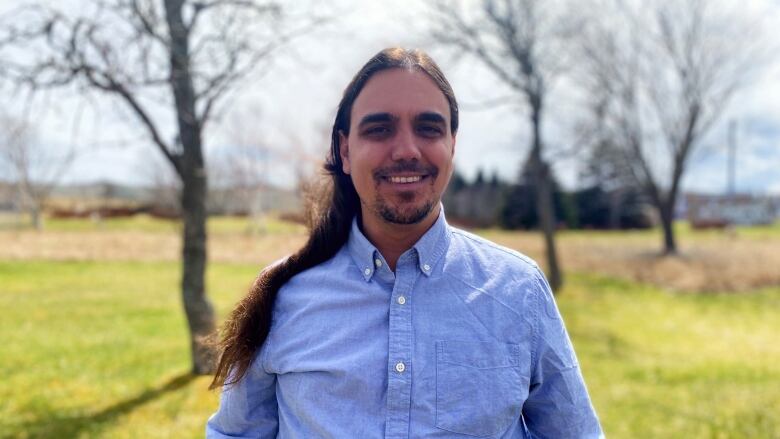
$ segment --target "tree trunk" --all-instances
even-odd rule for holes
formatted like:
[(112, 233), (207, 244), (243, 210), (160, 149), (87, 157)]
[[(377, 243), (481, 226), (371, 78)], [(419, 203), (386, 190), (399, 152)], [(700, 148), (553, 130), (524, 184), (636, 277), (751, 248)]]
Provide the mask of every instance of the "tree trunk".
[(36, 231), (41, 231), (43, 228), (42, 215), (41, 208), (33, 204), (30, 209), (31, 221), (32, 225)]
[(209, 342), (209, 337), (213, 335), (216, 328), (213, 308), (206, 295), (204, 280), (207, 260), (206, 201), (207, 180), (202, 168), (184, 179), (182, 191), (183, 233), (183, 266), (181, 284), (182, 298), (190, 332), (190, 341), (192, 357), (192, 371), (196, 374), (206, 374), (213, 373), (216, 359), (214, 348)]
[(214, 311), (206, 296), (204, 279), (207, 260), (206, 211), (207, 181), (202, 146), (201, 127), (196, 116), (194, 87), (190, 69), (189, 35), (182, 16), (183, 0), (165, 0), (166, 17), (170, 34), (170, 80), (175, 101), (179, 136), (182, 148), (177, 170), (182, 180), (182, 193), (181, 197), (183, 220), (183, 265), (181, 286), (183, 303), (189, 327), (192, 353), (192, 369), (194, 374), (209, 374), (215, 371), (216, 352), (208, 340), (216, 330)]
[(563, 278), (558, 259), (555, 240), (556, 222), (554, 207), (551, 169), (544, 161), (542, 155), (541, 123), (542, 105), (542, 99), (540, 94), (529, 97), (532, 111), (531, 116), (533, 135), (533, 141), (530, 159), (531, 173), (536, 191), (536, 205), (540, 226), (543, 233), (545, 243), (547, 267), (548, 271), (547, 276), (553, 292), (558, 291), (563, 284)]
[(611, 230), (619, 230), (621, 227), (621, 215), (623, 207), (622, 205), (624, 189), (618, 188), (609, 193), (609, 217), (608, 228)]
[(563, 279), (558, 260), (555, 238), (556, 226), (556, 220), (554, 210), (553, 194), (551, 180), (548, 165), (542, 161), (535, 165), (539, 167), (538, 173), (540, 174), (536, 182), (537, 192), (537, 207), (540, 224), (544, 237), (548, 272), (548, 278), (553, 292), (557, 292), (563, 283)]
[(663, 255), (672, 255), (677, 254), (677, 249), (673, 226), (674, 214), (674, 205), (669, 206), (668, 203), (664, 203), (663, 205), (659, 206), (659, 210), (663, 235)]

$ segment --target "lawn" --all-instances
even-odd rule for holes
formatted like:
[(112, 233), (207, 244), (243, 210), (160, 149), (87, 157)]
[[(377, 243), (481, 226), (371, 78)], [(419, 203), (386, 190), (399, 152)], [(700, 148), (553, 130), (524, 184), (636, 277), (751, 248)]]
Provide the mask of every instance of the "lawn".
[(679, 437), (685, 438), (780, 438), (780, 345), (776, 342), (780, 329), (780, 288), (767, 289), (744, 295), (724, 294), (672, 294), (653, 287), (591, 275), (570, 276), (569, 285), (557, 299), (575, 345), (588, 386), (608, 437), (619, 438)]
[[(208, 378), (189, 377), (185, 323), (177, 300), (178, 265), (174, 262), (0, 262), (0, 333), (5, 335), (0, 350), (3, 385), (0, 389), (0, 437), (201, 437), (206, 417), (216, 408), (218, 396), (207, 390)], [(595, 404), (609, 438), (660, 437), (698, 437), (729, 438), (775, 437), (780, 429), (780, 349), (775, 337), (780, 333), (780, 289), (770, 289), (746, 295), (675, 295), (647, 286), (595, 276), (574, 275), (558, 300), (571, 334)], [(254, 265), (212, 264), (207, 281), (220, 315), (224, 315), (258, 270)]]
[[(197, 437), (203, 435), (203, 425), (208, 413), (216, 407), (218, 396), (206, 390), (208, 377), (193, 378), (187, 374), (189, 368), (186, 329), (177, 291), (179, 268), (177, 263), (110, 262), (0, 262), (0, 328), (4, 341), (0, 346), (0, 373), (4, 377), (0, 390), (0, 437), (99, 437), (114, 438), (147, 437)], [(245, 290), (257, 271), (256, 267), (221, 264), (209, 267), (208, 284), (220, 314), (224, 315), (235, 299)]]

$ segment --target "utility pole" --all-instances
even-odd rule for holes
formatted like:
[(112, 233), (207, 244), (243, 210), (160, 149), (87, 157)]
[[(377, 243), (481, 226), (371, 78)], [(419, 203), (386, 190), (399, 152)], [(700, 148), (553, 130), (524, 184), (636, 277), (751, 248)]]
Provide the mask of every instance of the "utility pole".
[(733, 119), (729, 122), (728, 133), (728, 156), (727, 163), (728, 181), (727, 194), (730, 198), (734, 198), (736, 194), (736, 159), (737, 137), (737, 121)]

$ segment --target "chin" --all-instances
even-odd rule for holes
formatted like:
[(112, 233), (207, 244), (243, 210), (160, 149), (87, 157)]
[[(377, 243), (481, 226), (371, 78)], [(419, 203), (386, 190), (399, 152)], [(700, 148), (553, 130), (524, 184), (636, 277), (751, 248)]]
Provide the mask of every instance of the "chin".
[(377, 210), (381, 218), (390, 223), (402, 225), (407, 225), (418, 224), (427, 218), (434, 210), (437, 203), (433, 201), (429, 201), (418, 205), (402, 208), (392, 207), (382, 204)]

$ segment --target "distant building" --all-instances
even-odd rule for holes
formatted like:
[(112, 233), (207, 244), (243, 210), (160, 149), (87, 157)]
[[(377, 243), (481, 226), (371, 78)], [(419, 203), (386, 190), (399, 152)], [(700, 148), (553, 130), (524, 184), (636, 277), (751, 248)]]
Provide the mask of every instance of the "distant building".
[(732, 225), (765, 225), (773, 223), (778, 215), (778, 209), (777, 200), (767, 197), (761, 197), (749, 195), (713, 195), (687, 194), (685, 198), (685, 208), (689, 221), (694, 228), (721, 227)]

